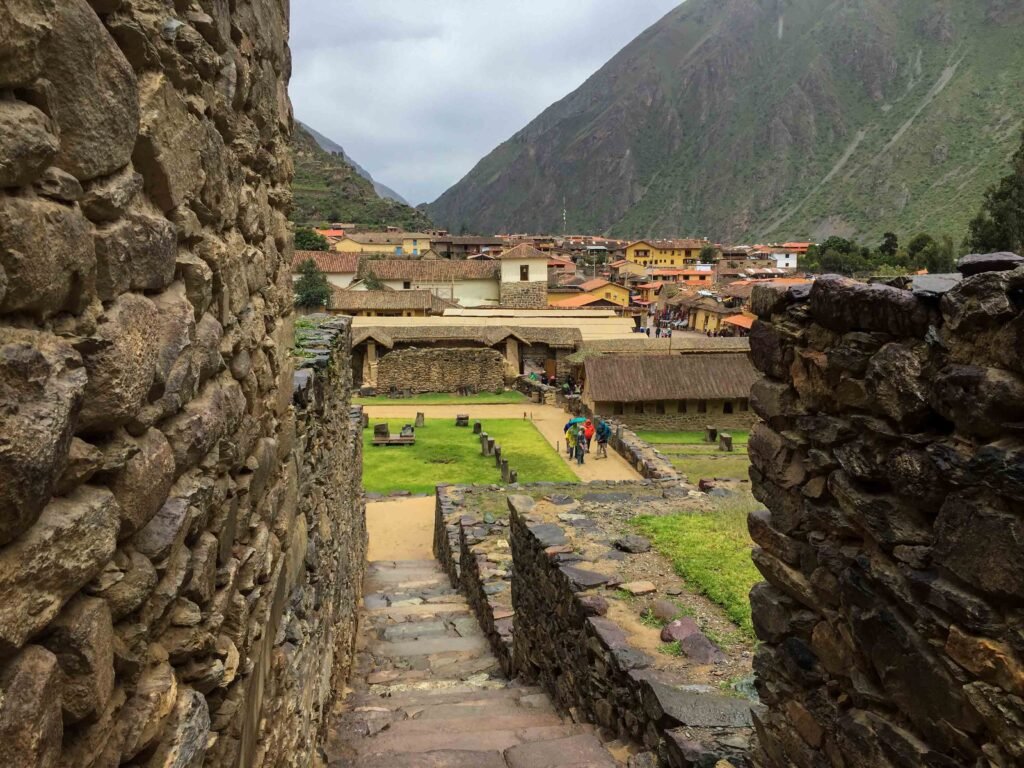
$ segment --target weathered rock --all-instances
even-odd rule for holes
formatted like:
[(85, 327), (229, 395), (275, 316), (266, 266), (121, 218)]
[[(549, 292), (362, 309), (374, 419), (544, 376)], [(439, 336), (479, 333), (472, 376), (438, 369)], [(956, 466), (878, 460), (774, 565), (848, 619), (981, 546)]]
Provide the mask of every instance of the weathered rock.
[(109, 176), (98, 178), (87, 184), (80, 203), (83, 213), (92, 221), (98, 224), (115, 221), (127, 213), (130, 204), (142, 189), (143, 183), (142, 176), (129, 166)]
[(120, 757), (123, 762), (128, 762), (137, 755), (153, 746), (160, 735), (164, 726), (174, 710), (178, 695), (178, 687), (173, 668), (168, 663), (158, 663), (144, 671), (135, 690), (135, 694), (126, 704), (119, 718), (119, 729), (124, 746)]
[(810, 311), (815, 320), (826, 328), (842, 333), (855, 330), (878, 331), (909, 338), (923, 338), (933, 320), (926, 306), (917, 299), (911, 292), (876, 284), (870, 285), (834, 275), (826, 275), (815, 280), (810, 295)]
[(654, 601), (649, 609), (652, 616), (662, 622), (670, 622), (680, 614), (680, 608), (674, 603), (665, 599), (659, 599)]
[(6, 278), (6, 287), (0, 282), (0, 313), (23, 312), (45, 318), (63, 311), (79, 312), (92, 300), (95, 287), (96, 260), (89, 224), (75, 209), (47, 200), (11, 197), (5, 197), (0, 200), (0, 274)]
[(632, 595), (638, 596), (652, 593), (657, 591), (656, 585), (649, 581), (642, 580), (621, 584), (620, 588)]
[(166, 558), (181, 546), (188, 531), (189, 517), (189, 507), (187, 499), (171, 496), (160, 508), (154, 517), (138, 531), (132, 541), (134, 548), (154, 561), (160, 561)]
[(928, 400), (928, 388), (924, 368), (927, 358), (927, 350), (923, 344), (907, 345), (892, 343), (886, 345), (872, 357), (866, 371), (867, 394), (871, 401), (886, 415), (903, 428), (910, 430), (919, 428), (925, 424), (931, 412)]
[(694, 620), (688, 617), (683, 618), (672, 621), (662, 629), (661, 638), (663, 642), (678, 642), (681, 653), (697, 664), (714, 664), (724, 662), (726, 657), (722, 651), (703, 634)]
[(615, 548), (625, 552), (634, 553), (643, 553), (649, 551), (651, 547), (651, 543), (649, 539), (636, 535), (627, 535), (614, 541)]
[(229, 429), (233, 429), (237, 425), (245, 406), (244, 397), (237, 382), (229, 377), (222, 376), (209, 382), (197, 398), (186, 405), (183, 411), (161, 426), (170, 443), (175, 456), (176, 472), (180, 474), (195, 465)]
[(75, 177), (56, 167), (51, 167), (46, 169), (33, 185), (38, 194), (56, 201), (70, 204), (79, 200), (83, 193), (81, 185)]
[(12, 88), (29, 86), (42, 73), (42, 55), (50, 41), (57, 0), (11, 0), (0, 7), (0, 88)]
[(86, 375), (79, 356), (66, 342), (46, 333), (0, 328), (0, 401), (6, 404), (0, 413), (0, 506), (4, 510), (0, 520), (0, 545), (6, 544), (32, 525), (48, 501), (65, 467), (78, 413), (86, 383)]
[(104, 457), (102, 451), (90, 444), (74, 436), (71, 440), (66, 464), (55, 489), (56, 495), (66, 495), (75, 488), (89, 481), (104, 465)]
[(1000, 434), (1008, 423), (1024, 423), (1024, 377), (1002, 369), (969, 365), (951, 365), (942, 369), (935, 378), (931, 390), (932, 406), (962, 432), (984, 438), (992, 438)]
[(153, 303), (144, 297), (125, 293), (117, 299), (105, 313), (93, 336), (78, 345), (89, 374), (89, 379), (79, 423), (80, 432), (87, 433), (110, 431), (134, 417), (144, 403), (153, 379), (158, 349), (151, 332), (157, 316)]
[[(0, 700), (0, 758), (8, 765), (29, 768), (54, 768), (60, 761), (62, 736), (60, 674), (56, 658), (52, 653), (40, 646), (30, 645), (6, 664), (0, 676), (0, 690), (3, 694)], [(0, 10), (0, 21), (4, 16)]]
[(0, 187), (15, 187), (28, 185), (41, 176), (59, 150), (59, 141), (50, 130), (49, 122), (44, 113), (27, 103), (16, 101), (0, 101)]
[(966, 277), (987, 272), (1012, 270), (1024, 264), (1024, 257), (1013, 253), (1003, 252), (984, 254), (971, 254), (961, 257), (957, 263), (957, 270)]
[(138, 438), (125, 437), (126, 441), (138, 449), (122, 470), (111, 479), (109, 486), (119, 504), (121, 515), (120, 539), (126, 538), (145, 526), (162, 506), (173, 483), (175, 475), (175, 464), (174, 457), (167, 439), (159, 430), (151, 428)]
[(98, 717), (105, 708), (114, 688), (113, 633), (109, 607), (103, 600), (86, 597), (75, 597), (48, 628), (43, 644), (56, 656), (60, 668), (61, 704), (64, 722), (68, 724)]
[(170, 284), (174, 277), (177, 246), (176, 234), (173, 225), (165, 218), (132, 211), (113, 224), (96, 230), (97, 292), (101, 299), (109, 301), (128, 290), (140, 290), (158, 291)]
[(119, 621), (140, 607), (156, 587), (158, 580), (156, 569), (145, 555), (130, 548), (126, 550), (119, 550), (98, 575), (87, 586), (85, 592), (102, 598), (108, 603), (113, 622)]
[(66, 601), (100, 571), (115, 549), (118, 518), (116, 503), (109, 491), (83, 485), (66, 498), (56, 498), (48, 504), (34, 525), (0, 552), (0, 592), (5, 596), (0, 605), (0, 649), (6, 654), (18, 648), (55, 618)]
[(131, 156), (139, 126), (139, 97), (134, 73), (119, 49), (85, 0), (66, 0), (58, 4), (53, 23), (53, 35), (61, 44), (45, 48), (45, 75), (52, 85), (50, 96), (51, 115), (59, 127), (60, 151), (54, 164), (84, 181), (112, 173), (127, 164)]
[(155, 753), (148, 764), (154, 768), (198, 768), (203, 765), (210, 725), (209, 711), (206, 698), (196, 691), (186, 688), (179, 688), (176, 702), (167, 726), (171, 731), (159, 744)]

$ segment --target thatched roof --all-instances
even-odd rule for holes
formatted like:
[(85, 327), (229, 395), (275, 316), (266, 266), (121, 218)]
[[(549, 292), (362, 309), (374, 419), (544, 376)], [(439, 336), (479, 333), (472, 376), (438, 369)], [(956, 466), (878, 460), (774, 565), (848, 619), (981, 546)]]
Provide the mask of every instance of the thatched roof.
[(671, 400), (733, 399), (749, 397), (750, 388), (759, 376), (745, 353), (721, 353), (717, 354), (692, 354), (665, 356), (643, 355), (606, 355), (587, 359), (584, 364), (588, 395), (596, 402), (633, 402)]
[(307, 260), (313, 260), (319, 270), (325, 274), (338, 273), (354, 273), (358, 270), (361, 258), (360, 253), (345, 253), (333, 251), (317, 251), (295, 250), (292, 264), (295, 272), (301, 263)]
[(579, 330), (574, 328), (557, 328), (510, 326), (459, 325), (442, 326), (416, 324), (411, 318), (409, 325), (370, 326), (353, 329), (353, 347), (371, 338), (389, 349), (396, 344), (448, 342), (466, 342), (494, 346), (504, 342), (510, 335), (526, 345), (543, 344), (553, 347), (574, 349), (581, 341)]

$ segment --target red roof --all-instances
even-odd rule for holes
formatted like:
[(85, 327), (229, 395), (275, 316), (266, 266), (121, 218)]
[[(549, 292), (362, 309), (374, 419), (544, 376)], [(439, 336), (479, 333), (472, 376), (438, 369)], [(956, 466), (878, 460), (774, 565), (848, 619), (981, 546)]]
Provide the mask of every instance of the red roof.
[(750, 315), (742, 314), (737, 314), (723, 319), (722, 323), (732, 325), (749, 330), (752, 326), (755, 317)]
[(549, 306), (559, 308), (580, 308), (594, 303), (608, 301), (605, 299), (588, 294), (580, 294), (575, 296), (550, 303)]
[(582, 282), (578, 287), (583, 291), (591, 291), (611, 284), (609, 281), (598, 278)]
[(312, 259), (323, 273), (354, 273), (358, 271), (360, 260), (360, 253), (345, 253), (334, 251), (305, 251), (297, 250), (294, 254), (292, 265), (295, 269), (304, 261)]
[(341, 229), (317, 229), (316, 232), (321, 235), (325, 237), (339, 237), (337, 238), (345, 237), (345, 230)]

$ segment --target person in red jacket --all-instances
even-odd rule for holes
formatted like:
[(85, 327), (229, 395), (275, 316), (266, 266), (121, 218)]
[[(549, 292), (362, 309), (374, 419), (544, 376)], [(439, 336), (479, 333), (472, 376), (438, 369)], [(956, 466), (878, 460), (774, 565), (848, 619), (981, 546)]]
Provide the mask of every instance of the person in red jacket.
[(589, 452), (589, 448), (593, 440), (595, 432), (595, 427), (591, 420), (588, 419), (584, 422), (583, 427), (584, 435), (586, 439), (588, 448), (587, 447), (587, 452)]

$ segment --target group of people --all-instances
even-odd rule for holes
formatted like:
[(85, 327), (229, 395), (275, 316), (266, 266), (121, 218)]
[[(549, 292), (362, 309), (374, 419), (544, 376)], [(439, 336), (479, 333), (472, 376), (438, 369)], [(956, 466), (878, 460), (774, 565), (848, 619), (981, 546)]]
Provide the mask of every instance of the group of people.
[(599, 418), (595, 420), (596, 424), (590, 419), (577, 418), (569, 421), (564, 428), (568, 456), (580, 465), (584, 463), (585, 456), (590, 450), (592, 443), (596, 439), (598, 447), (595, 459), (607, 458), (607, 443), (611, 435), (611, 429), (607, 422)]

